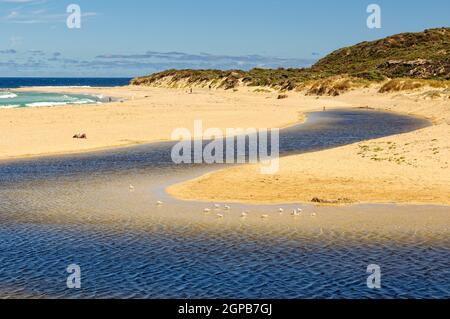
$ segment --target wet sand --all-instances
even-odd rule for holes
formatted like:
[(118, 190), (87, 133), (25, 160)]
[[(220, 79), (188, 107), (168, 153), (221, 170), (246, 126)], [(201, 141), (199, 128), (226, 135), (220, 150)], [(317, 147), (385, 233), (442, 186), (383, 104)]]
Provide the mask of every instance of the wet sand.
[[(100, 167), (96, 173), (61, 172), (58, 168), (56, 175), (45, 173), (48, 177), (33, 178), (4, 185), (0, 189), (1, 207), (3, 212), (0, 217), (0, 222), (4, 224), (47, 225), (51, 227), (66, 227), (72, 225), (87, 227), (106, 227), (117, 232), (152, 232), (160, 228), (168, 232), (181, 229), (192, 235), (205, 233), (212, 234), (227, 231), (242, 233), (251, 232), (267, 238), (274, 238), (288, 234), (294, 239), (298, 237), (314, 239), (323, 237), (343, 241), (355, 239), (360, 242), (373, 240), (398, 242), (420, 238), (420, 240), (437, 241), (447, 238), (450, 232), (449, 206), (425, 205), (400, 205), (394, 204), (380, 205), (364, 204), (338, 207), (296, 203), (288, 204), (253, 204), (233, 203), (229, 201), (179, 201), (163, 191), (166, 186), (203, 174), (212, 169), (207, 167), (198, 167), (190, 170), (157, 166), (151, 169), (143, 167), (121, 172)], [(72, 162), (60, 163), (50, 161), (50, 167), (65, 166)], [(299, 207), (304, 211), (298, 216), (292, 216), (291, 212)], [(242, 212), (247, 212), (247, 216), (243, 219)], [(133, 190), (128, 189), (130, 184), (134, 186)], [(163, 205), (157, 205), (157, 201), (162, 201)], [(231, 209), (225, 209), (225, 205), (229, 205)], [(215, 208), (215, 204), (220, 204), (219, 208)]]

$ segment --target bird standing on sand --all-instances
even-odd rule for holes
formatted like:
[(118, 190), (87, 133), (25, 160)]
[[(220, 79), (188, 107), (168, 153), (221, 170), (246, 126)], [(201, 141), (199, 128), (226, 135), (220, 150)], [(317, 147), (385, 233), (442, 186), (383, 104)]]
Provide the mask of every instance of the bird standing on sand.
[(223, 219), (224, 217), (225, 216), (221, 214), (217, 214), (217, 216), (219, 219)]
[(232, 208), (230, 206), (226, 205), (224, 207), (225, 210), (229, 210)]
[(211, 209), (207, 208), (205, 208), (204, 211), (206, 213), (210, 213), (211, 211)]
[(265, 214), (261, 216), (262, 219), (266, 219), (269, 218), (269, 215)]
[(134, 186), (130, 184), (129, 189), (130, 191), (134, 191), (135, 189), (135, 187)]
[(162, 206), (163, 204), (163, 202), (162, 201), (158, 201), (156, 202), (157, 206)]
[(279, 208), (279, 212), (282, 213), (284, 212), (284, 209), (283, 208)]
[(220, 207), (220, 205), (218, 204), (216, 204), (214, 205), (215, 209), (219, 209)]
[(293, 210), (292, 214), (291, 215), (295, 217), (296, 217), (300, 216), (300, 212), (299, 214), (298, 210)]
[(311, 217), (316, 217), (317, 215), (317, 213), (313, 212), (312, 214), (311, 212)]
[(241, 218), (245, 218), (248, 217), (248, 213), (247, 212), (243, 212), (241, 215)]

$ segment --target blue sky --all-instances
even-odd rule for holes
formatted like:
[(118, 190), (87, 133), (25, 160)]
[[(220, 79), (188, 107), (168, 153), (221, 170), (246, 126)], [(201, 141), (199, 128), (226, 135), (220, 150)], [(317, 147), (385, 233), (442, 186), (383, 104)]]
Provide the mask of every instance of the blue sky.
[[(289, 67), (307, 66), (337, 48), (402, 32), (412, 32), (434, 27), (450, 26), (450, 0), (374, 0), (370, 1), (356, 0), (319, 0), (311, 1), (289, 0), (111, 0), (0, 0), (0, 76), (133, 76), (146, 74), (168, 68), (214, 68)], [(366, 7), (372, 3), (379, 4), (382, 10), (382, 29), (369, 29), (366, 25)], [(69, 29), (66, 24), (67, 6), (73, 2), (81, 7), (81, 29)]]

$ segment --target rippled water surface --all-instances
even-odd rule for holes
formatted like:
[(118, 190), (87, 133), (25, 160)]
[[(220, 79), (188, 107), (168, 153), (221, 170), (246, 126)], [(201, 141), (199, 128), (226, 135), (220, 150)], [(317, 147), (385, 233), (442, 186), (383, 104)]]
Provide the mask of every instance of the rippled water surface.
[[(203, 231), (191, 232), (188, 227), (171, 229), (155, 225), (145, 232), (132, 230), (122, 232), (114, 231), (109, 228), (92, 228), (20, 224), (0, 227), (2, 252), (0, 260), (3, 266), (1, 276), (3, 286), (14, 295), (36, 297), (99, 297), (174, 298), (208, 297), (213, 298), (275, 298), (388, 297), (448, 297), (449, 290), (448, 279), (448, 247), (414, 243), (398, 245), (394, 244), (363, 243), (325, 239), (311, 239), (311, 234), (304, 234), (304, 237), (264, 236), (249, 229), (244, 233), (235, 231), (213, 232)], [(383, 279), (384, 288), (380, 291), (372, 291), (367, 288), (365, 270), (368, 264), (382, 261)], [(82, 269), (82, 291), (72, 291), (65, 289), (65, 267), (75, 261)]]
[[(329, 298), (388, 297), (450, 298), (450, 244), (448, 223), (436, 228), (432, 220), (423, 225), (380, 225), (380, 229), (364, 226), (372, 214), (395, 214), (413, 210), (418, 214), (426, 213), (449, 214), (448, 207), (357, 206), (352, 208), (323, 208), (315, 219), (308, 216), (295, 220), (277, 214), (275, 207), (235, 205), (225, 219), (219, 220), (212, 214), (203, 214), (206, 203), (182, 202), (171, 199), (163, 192), (166, 185), (200, 175), (218, 167), (184, 165), (175, 167), (170, 160), (171, 143), (167, 143), (80, 155), (0, 163), (0, 297), (135, 298), (193, 298), (198, 297), (221, 298)], [(429, 125), (426, 121), (381, 112), (343, 111), (310, 114), (308, 123), (282, 131), (281, 154), (300, 153), (413, 130)], [(370, 263), (382, 266), (383, 289), (374, 291), (366, 287), (366, 268)], [(82, 268), (82, 290), (66, 289), (66, 267), (74, 262)], [(270, 222), (251, 216), (244, 221), (238, 217), (245, 208), (256, 214), (267, 212), (272, 216)], [(340, 223), (340, 215), (354, 213), (353, 230)], [(164, 200), (162, 208), (155, 205), (156, 200)], [(130, 192), (129, 184), (135, 185), (135, 191)], [(329, 219), (320, 219), (326, 213)], [(308, 213), (312, 208), (305, 206)]]

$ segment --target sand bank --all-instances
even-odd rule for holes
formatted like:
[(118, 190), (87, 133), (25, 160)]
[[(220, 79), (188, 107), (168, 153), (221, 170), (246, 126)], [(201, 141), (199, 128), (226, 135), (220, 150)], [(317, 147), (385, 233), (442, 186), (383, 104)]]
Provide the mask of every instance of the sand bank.
[[(309, 203), (316, 197), (324, 201), (346, 203), (369, 202), (373, 203), (380, 202), (442, 204), (450, 204), (450, 150), (447, 139), (450, 134), (449, 126), (445, 125), (422, 130), (407, 134), (370, 141), (320, 152), (282, 158), (280, 162), (280, 171), (274, 175), (261, 175), (259, 167), (255, 165), (240, 166), (219, 171), (188, 182), (170, 187), (169, 192), (182, 199), (196, 199), (225, 202), (268, 203)], [(224, 185), (233, 185), (233, 187), (224, 187)]]
[[(360, 143), (325, 151), (282, 158), (280, 164), (280, 171), (274, 175), (261, 175), (258, 165), (247, 165), (225, 169), (187, 182), (169, 187), (168, 192), (179, 199), (267, 204), (272, 203), (310, 203), (315, 198), (331, 203), (379, 203), (450, 204), (450, 99), (426, 100), (422, 92), (382, 95), (378, 94), (374, 88), (354, 91), (332, 100), (340, 101), (342, 105), (357, 107), (368, 107), (426, 117), (434, 121), (434, 126), (418, 131)], [(309, 105), (310, 97), (294, 96), (291, 99), (298, 99), (300, 105)], [(316, 105), (325, 106), (330, 99), (316, 98)], [(233, 185), (233, 187), (224, 187), (224, 185)]]

